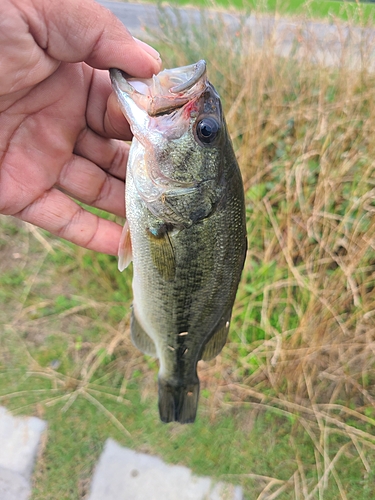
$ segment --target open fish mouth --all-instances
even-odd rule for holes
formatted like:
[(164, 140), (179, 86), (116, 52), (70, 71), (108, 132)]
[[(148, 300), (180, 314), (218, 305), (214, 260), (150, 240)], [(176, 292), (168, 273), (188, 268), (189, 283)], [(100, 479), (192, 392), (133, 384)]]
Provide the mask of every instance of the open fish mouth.
[(153, 117), (164, 114), (170, 113), (183, 106), (188, 102), (200, 96), (204, 91), (207, 84), (206, 63), (203, 59), (194, 64), (177, 68), (165, 70), (149, 79), (128, 78), (126, 74), (118, 69), (110, 69), (110, 75), (113, 86), (117, 92), (117, 94), (124, 93), (130, 97), (138, 107), (147, 112), (149, 116)]

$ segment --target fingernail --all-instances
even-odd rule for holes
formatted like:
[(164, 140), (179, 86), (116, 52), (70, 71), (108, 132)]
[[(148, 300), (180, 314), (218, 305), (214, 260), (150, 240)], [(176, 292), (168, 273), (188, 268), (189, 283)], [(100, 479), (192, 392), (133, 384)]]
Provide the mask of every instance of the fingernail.
[(140, 40), (135, 37), (133, 37), (134, 39), (143, 49), (144, 50), (156, 60), (161, 60), (159, 52), (157, 51), (152, 47), (146, 43)]

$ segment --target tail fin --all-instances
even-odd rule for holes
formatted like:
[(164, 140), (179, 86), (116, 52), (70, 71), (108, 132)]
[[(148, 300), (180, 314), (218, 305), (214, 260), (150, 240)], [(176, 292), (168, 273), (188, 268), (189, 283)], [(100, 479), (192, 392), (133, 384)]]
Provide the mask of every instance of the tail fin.
[(199, 391), (199, 380), (195, 383), (182, 386), (173, 386), (161, 378), (159, 378), (159, 412), (161, 421), (166, 423), (174, 421), (177, 421), (183, 424), (186, 423), (192, 423), (195, 421), (198, 403)]

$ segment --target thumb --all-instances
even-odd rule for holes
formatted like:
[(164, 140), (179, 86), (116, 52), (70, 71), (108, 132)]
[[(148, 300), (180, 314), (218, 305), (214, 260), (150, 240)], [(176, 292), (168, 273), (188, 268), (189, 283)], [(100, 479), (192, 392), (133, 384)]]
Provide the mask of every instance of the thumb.
[(37, 44), (53, 58), (65, 62), (79, 62), (84, 61), (91, 66), (100, 69), (118, 68), (133, 76), (148, 77), (160, 70), (161, 63), (159, 54), (148, 45), (133, 38), (129, 32), (117, 18), (108, 10), (92, 0), (36, 0), (16, 0), (27, 17), (32, 35)]

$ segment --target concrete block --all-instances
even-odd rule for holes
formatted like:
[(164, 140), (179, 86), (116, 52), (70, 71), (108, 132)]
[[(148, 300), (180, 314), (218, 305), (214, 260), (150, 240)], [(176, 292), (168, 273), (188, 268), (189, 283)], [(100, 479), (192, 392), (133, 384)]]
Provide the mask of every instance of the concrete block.
[(4, 407), (0, 407), (0, 467), (17, 473), (28, 479), (32, 471), (35, 459), (40, 442), (42, 433), (46, 427), (46, 423), (38, 418), (34, 417), (13, 417)]
[(0, 467), (0, 500), (27, 500), (31, 494), (31, 490), (30, 485), (28, 480), (19, 474), (15, 472)]
[(174, 466), (166, 464), (159, 458), (141, 453), (122, 447), (113, 440), (108, 439), (94, 474), (89, 500), (191, 500), (242, 500), (242, 488), (220, 482), (214, 482), (211, 478), (194, 476), (188, 468), (181, 466)]

